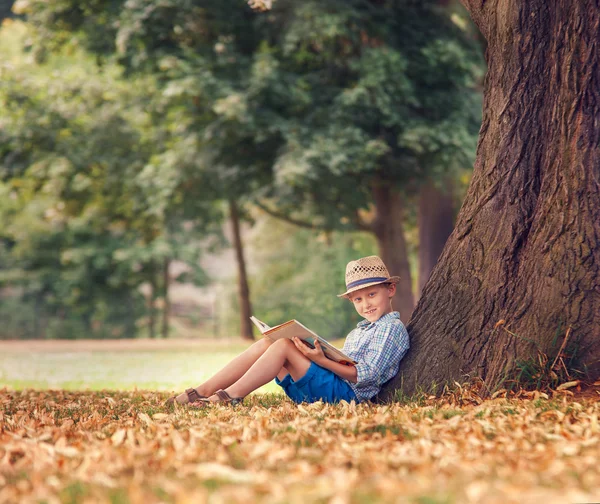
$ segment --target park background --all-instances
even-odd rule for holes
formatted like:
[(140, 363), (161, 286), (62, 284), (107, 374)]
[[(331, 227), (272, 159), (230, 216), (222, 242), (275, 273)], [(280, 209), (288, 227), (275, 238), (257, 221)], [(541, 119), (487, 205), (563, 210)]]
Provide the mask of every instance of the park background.
[[(329, 340), (340, 341), (360, 320), (351, 305), (335, 297), (344, 290), (344, 264), (360, 256), (379, 254), (402, 280), (395, 303), (406, 322), (448, 236), (470, 178), (480, 120), (484, 44), (459, 2), (410, 8), (384, 20), (362, 3), (280, 3), (267, 13), (241, 2), (223, 2), (202, 8), (161, 2), (129, 6), (129, 15), (119, 20), (100, 3), (82, 7), (21, 2), (4, 2), (0, 49), (2, 55), (0, 185), (0, 340), (35, 340), (39, 344), (6, 346), (0, 378), (13, 386), (132, 387), (172, 389), (191, 379), (199, 358), (175, 345), (147, 345), (143, 355), (88, 352), (85, 345), (39, 345), (46, 340), (178, 338), (207, 342), (195, 348), (224, 348), (224, 339), (257, 337), (248, 317), (252, 314), (274, 326), (295, 317)], [(200, 378), (244, 347), (234, 341), (212, 367), (205, 358)], [(114, 343), (103, 348), (128, 348)], [(189, 371), (173, 380), (181, 368)], [(28, 350), (32, 365), (22, 357)]]

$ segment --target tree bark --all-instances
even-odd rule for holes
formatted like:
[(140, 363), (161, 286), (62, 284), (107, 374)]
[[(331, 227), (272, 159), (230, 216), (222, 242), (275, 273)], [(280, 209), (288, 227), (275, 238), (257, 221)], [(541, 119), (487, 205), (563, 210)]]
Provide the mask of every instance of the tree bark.
[(161, 333), (163, 338), (168, 338), (169, 334), (170, 303), (169, 295), (170, 281), (169, 270), (170, 262), (170, 258), (165, 258), (163, 264), (163, 307), (162, 320)]
[(454, 223), (454, 206), (452, 186), (452, 181), (448, 179), (444, 183), (444, 189), (440, 189), (430, 179), (422, 185), (419, 195), (418, 220), (419, 240), (419, 293), (421, 293), (443, 249), (445, 244), (453, 229)]
[(152, 339), (156, 337), (156, 303), (157, 293), (156, 270), (154, 262), (152, 261), (149, 267), (150, 271), (149, 279), (150, 291), (148, 298), (148, 336)]
[(385, 399), (397, 387), (410, 394), (420, 387), (428, 389), (435, 383), (462, 381), (467, 377), (481, 376), (490, 389), (502, 383), (519, 361), (537, 359), (538, 352), (554, 357), (557, 333), (561, 342), (569, 326), (571, 342), (577, 342), (577, 368), (595, 380), (600, 374), (600, 247), (600, 45), (599, 41), (600, 7), (597, 0), (531, 0), (524, 2), (505, 0), (464, 0), (487, 43), (488, 70), (485, 85), (483, 118), (473, 178), (454, 230), (407, 326), (412, 344), (396, 378), (385, 387), (381, 397)]
[(253, 340), (253, 327), (250, 318), (252, 314), (249, 289), (242, 241), (241, 238), (238, 207), (234, 200), (229, 201), (232, 230), (234, 245), (238, 267), (238, 294), (240, 309), (240, 324), (241, 336), (245, 339)]
[(42, 297), (41, 293), (36, 293), (34, 299), (35, 299), (34, 304), (33, 334), (35, 339), (44, 339), (45, 335), (41, 329), (41, 323), (42, 301)]
[(412, 281), (403, 226), (404, 214), (404, 207), (401, 194), (388, 184), (381, 182), (373, 185), (372, 193), (376, 211), (376, 215), (371, 225), (372, 230), (377, 240), (380, 256), (386, 265), (391, 275), (399, 275), (401, 279), (393, 300), (393, 308), (399, 311), (403, 320), (409, 320), (414, 307), (414, 300), (412, 288)]

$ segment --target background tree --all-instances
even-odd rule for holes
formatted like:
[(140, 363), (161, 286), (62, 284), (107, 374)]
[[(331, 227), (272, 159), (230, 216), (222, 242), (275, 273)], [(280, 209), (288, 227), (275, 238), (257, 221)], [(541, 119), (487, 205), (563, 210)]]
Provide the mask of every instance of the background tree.
[(376, 237), (380, 254), (390, 269), (399, 273), (402, 278), (395, 305), (406, 319), (413, 310), (413, 292), (404, 229), (408, 207), (413, 204), (420, 180), (453, 176), (468, 163), (478, 124), (478, 95), (473, 89), (481, 68), (478, 50), (471, 39), (433, 2), (412, 3), (396, 2), (304, 2), (300, 4), (278, 0), (270, 13), (286, 20), (285, 29), (263, 52), (261, 60), (262, 79), (269, 92), (268, 99), (256, 106), (257, 114), (270, 109), (285, 141), (274, 165), (274, 182), (264, 195), (273, 199), (262, 207), (274, 215), (308, 227), (368, 231)]
[(454, 189), (455, 181), (447, 177), (443, 188), (438, 187), (433, 180), (429, 180), (422, 184), (419, 191), (418, 208), (419, 256), (418, 292), (421, 293), (454, 227), (454, 217), (456, 205), (456, 199)]
[[(417, 192), (416, 180), (468, 164), (478, 122), (478, 94), (472, 91), (482, 64), (473, 38), (432, 1), (375, 3), (364, 0), (296, 3), (280, 0), (269, 13), (255, 13), (241, 0), (206, 7), (193, 2), (128, 3), (103, 6), (101, 2), (89, 8), (33, 2), (29, 7), (29, 19), (37, 26), (42, 48), (65, 39), (64, 31), (85, 34), (85, 46), (102, 55), (115, 52), (129, 71), (153, 72), (171, 89), (174, 83), (190, 96), (188, 123), (205, 142), (214, 164), (228, 173), (222, 196), (229, 200), (251, 194), (267, 211), (291, 221), (307, 223), (316, 228), (367, 230), (377, 237), (381, 256), (403, 278), (397, 306), (406, 318), (413, 308), (412, 284), (402, 226), (409, 194)], [(108, 15), (115, 15), (114, 29), (100, 30)]]
[[(200, 249), (192, 242), (196, 231), (205, 236), (218, 227), (219, 211), (198, 190), (210, 191), (210, 180), (202, 180), (202, 173), (184, 140), (169, 131), (170, 125), (161, 111), (162, 103), (148, 102), (147, 95), (154, 96), (152, 80), (137, 79), (135, 87), (126, 86), (113, 66), (100, 69), (83, 55), (57, 56), (48, 65), (32, 66), (14, 58), (8, 74), (3, 68), (4, 81), (0, 95), (4, 108), (0, 153), (2, 188), (7, 197), (2, 206), (4, 252), (9, 260), (4, 264), (3, 285), (19, 286), (21, 299), (35, 299), (36, 313), (44, 306), (50, 318), (64, 320), (67, 312), (83, 324), (74, 334), (135, 336), (134, 322), (144, 313), (138, 288), (143, 282), (153, 286), (151, 297), (168, 299), (165, 269), (171, 259), (178, 258), (196, 266)], [(150, 334), (154, 335), (155, 303), (148, 306)], [(3, 28), (4, 37), (24, 30), (16, 23), (10, 32)], [(203, 281), (203, 273), (196, 267), (192, 276), (197, 281)], [(163, 322), (167, 319), (168, 303), (163, 302)], [(169, 150), (175, 142), (177, 156)], [(183, 231), (188, 242), (180, 243)], [(119, 318), (127, 320), (125, 328)]]
[(371, 254), (376, 245), (371, 235), (364, 233), (317, 232), (293, 225), (256, 211), (253, 215), (255, 222), (247, 236), (251, 261), (254, 271), (251, 277), (253, 288), (253, 302), (256, 316), (267, 323), (274, 325), (294, 318), (302, 321), (322, 336), (331, 339), (343, 338), (361, 320), (352, 304), (344, 299), (337, 298), (337, 294), (344, 291), (343, 278), (343, 266), (354, 258)]
[(0, 25), (4, 19), (7, 18), (13, 17), (15, 15), (12, 13), (12, 9), (14, 2), (14, 0), (0, 0)]
[[(600, 376), (600, 297), (597, 290), (599, 221), (600, 133), (596, 120), (600, 115), (600, 64), (596, 38), (600, 15), (597, 2), (499, 2), (483, 3), (467, 0), (465, 4), (487, 42), (488, 73), (485, 81), (484, 114), (473, 178), (457, 223), (410, 322), (411, 349), (398, 376), (388, 385), (387, 395), (400, 386), (405, 392), (470, 376), (481, 376), (490, 388), (515, 378), (531, 363), (551, 381), (574, 375), (575, 370), (592, 378)], [(566, 374), (557, 367), (565, 360)]]

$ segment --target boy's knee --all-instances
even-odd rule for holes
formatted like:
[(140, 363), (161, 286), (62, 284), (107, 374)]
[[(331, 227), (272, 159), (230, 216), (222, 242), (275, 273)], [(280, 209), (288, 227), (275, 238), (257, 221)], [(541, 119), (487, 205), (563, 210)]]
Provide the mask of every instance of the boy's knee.
[(272, 346), (280, 350), (285, 351), (291, 347), (295, 348), (294, 344), (291, 340), (283, 338), (272, 343)]
[(254, 347), (255, 346), (263, 350), (263, 351), (270, 347), (272, 345), (272, 341), (268, 338), (267, 339), (266, 337), (261, 339), (254, 343)]

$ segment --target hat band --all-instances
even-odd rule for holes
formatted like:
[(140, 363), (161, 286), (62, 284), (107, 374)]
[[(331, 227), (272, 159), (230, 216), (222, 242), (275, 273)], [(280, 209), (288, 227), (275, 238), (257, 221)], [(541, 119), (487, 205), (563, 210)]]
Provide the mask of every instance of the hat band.
[(350, 289), (363, 284), (375, 282), (383, 282), (389, 279), (386, 277), (370, 277), (372, 278), (367, 278), (355, 281), (348, 284), (346, 285), (347, 289)]

